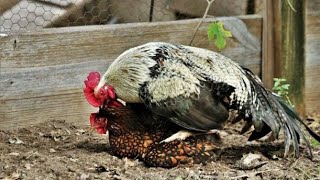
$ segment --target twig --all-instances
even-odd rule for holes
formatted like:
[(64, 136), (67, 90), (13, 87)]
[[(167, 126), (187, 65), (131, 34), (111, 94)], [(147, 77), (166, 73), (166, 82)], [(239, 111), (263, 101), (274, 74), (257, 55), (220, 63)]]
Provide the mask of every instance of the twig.
[(152, 22), (153, 20), (153, 16), (154, 4), (154, 0), (151, 0), (151, 2), (149, 14), (149, 22)]
[(295, 12), (297, 12), (295, 8), (293, 6), (290, 0), (287, 0), (287, 2), (290, 8)]
[(206, 17), (210, 8), (211, 4), (215, 1), (213, 0), (206, 0), (207, 2), (207, 7), (204, 14), (202, 18), (195, 29), (194, 33), (193, 34), (192, 38), (189, 44), (190, 45), (191, 45), (194, 39), (196, 34), (202, 23)]
[(295, 107), (294, 106), (291, 102), (289, 96), (286, 94), (285, 96), (287, 100), (287, 101), (291, 107)]
[(308, 177), (305, 179), (311, 179), (310, 175), (307, 173), (311, 173), (307, 171), (306, 171), (303, 169), (297, 166), (296, 166), (293, 168), (301, 172), (299, 173), (302, 173), (303, 177), (303, 178)]

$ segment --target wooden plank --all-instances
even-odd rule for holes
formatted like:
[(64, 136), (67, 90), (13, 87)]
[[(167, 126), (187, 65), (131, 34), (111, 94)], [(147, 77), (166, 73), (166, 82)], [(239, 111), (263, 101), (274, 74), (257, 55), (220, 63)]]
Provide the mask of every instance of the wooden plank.
[(320, 53), (319, 49), (320, 49), (320, 2), (319, 0), (315, 1), (316, 0), (306, 0), (305, 9), (305, 56), (306, 60), (305, 63), (305, 78), (306, 76), (305, 85), (305, 95), (306, 113), (319, 112), (320, 106), (320, 89), (319, 91), (320, 83)]
[(263, 34), (262, 49), (263, 47), (262, 56), (262, 80), (264, 84), (267, 88), (272, 89), (273, 85), (274, 71), (274, 26), (273, 7), (274, 1), (272, 0), (263, 0), (263, 9), (262, 7), (263, 13), (263, 28), (264, 26)]
[[(82, 92), (83, 82), (88, 72), (93, 71), (104, 72), (113, 59), (129, 48), (151, 41), (163, 41), (182, 44), (188, 44), (199, 19), (173, 22), (129, 24), (115, 25), (47, 29), (35, 32), (27, 32), (20, 34), (11, 34), (5, 37), (1, 37), (0, 46), (1, 50), (0, 55), (1, 70), (0, 75), (0, 129), (7, 129), (26, 126), (53, 119), (64, 120), (82, 125), (87, 125), (89, 113), (94, 111), (85, 100)], [(236, 18), (225, 18), (221, 19), (234, 35), (228, 42), (228, 47), (222, 52), (241, 64), (250, 68), (256, 73), (260, 73), (261, 57), (261, 17), (256, 16)], [(206, 19), (195, 39), (194, 45), (204, 48), (215, 49), (213, 44), (208, 42), (206, 31), (209, 23), (213, 19)]]
[[(32, 68), (64, 64), (68, 64), (85, 62), (89, 59), (97, 60), (112, 59), (116, 57), (122, 52), (129, 48), (151, 41), (169, 41), (175, 43), (187, 44), (187, 40), (191, 38), (193, 29), (199, 20), (185, 20), (180, 21), (161, 23), (148, 23), (126, 24), (103, 26), (92, 26), (65, 28), (58, 28), (46, 29), (35, 32), (28, 32), (21, 34), (13, 34), (6, 37), (2, 37), (0, 44), (3, 47), (0, 55), (2, 56), (1, 60), (2, 72), (18, 70), (25, 68)], [(222, 53), (235, 54), (234, 59), (241, 62), (246, 62), (250, 64), (260, 65), (260, 57), (256, 56), (260, 53), (261, 49), (259, 45), (261, 37), (261, 16), (245, 16), (241, 20), (237, 18), (220, 18), (225, 24), (234, 27), (238, 25), (243, 28), (233, 28), (232, 30), (235, 37), (229, 39), (228, 46)], [(214, 19), (206, 19), (200, 28), (195, 41), (195, 46), (216, 50), (214, 44), (208, 41), (206, 32), (208, 25)], [(256, 57), (256, 59), (245, 59), (249, 56)], [(250, 23), (250, 27), (245, 26)], [(32, 58), (32, 63), (29, 62)]]

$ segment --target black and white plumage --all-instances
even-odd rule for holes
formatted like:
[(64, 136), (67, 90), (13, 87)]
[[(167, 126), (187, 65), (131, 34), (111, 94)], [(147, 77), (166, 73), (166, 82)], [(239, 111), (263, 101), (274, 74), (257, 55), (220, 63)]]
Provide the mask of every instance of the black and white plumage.
[[(288, 155), (290, 145), (294, 148), (294, 155), (298, 157), (299, 151), (299, 139), (302, 138), (306, 143), (309, 146), (301, 127), (302, 122), (298, 116), (280, 97), (263, 87), (261, 80), (249, 70), (242, 67), (228, 58), (220, 54), (204, 49), (194, 47), (158, 42), (152, 42), (128, 50), (121, 54), (110, 66), (95, 89), (96, 92), (107, 84), (114, 87), (117, 97), (129, 104), (133, 106), (137, 103), (143, 104), (154, 113), (165, 117), (177, 124), (189, 130), (205, 132), (214, 129), (218, 129), (222, 128), (226, 121), (231, 119), (231, 114), (236, 119), (244, 119), (247, 123), (244, 130), (253, 125), (255, 130), (250, 136), (250, 140), (257, 139), (267, 134), (271, 131), (274, 138), (278, 137), (280, 129), (284, 129), (285, 139), (285, 155)], [(307, 129), (319, 142), (320, 138), (306, 126)]]

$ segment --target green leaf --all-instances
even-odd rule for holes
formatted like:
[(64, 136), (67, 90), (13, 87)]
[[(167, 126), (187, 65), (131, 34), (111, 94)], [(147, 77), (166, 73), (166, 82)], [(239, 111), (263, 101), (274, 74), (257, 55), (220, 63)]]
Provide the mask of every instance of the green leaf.
[(282, 89), (288, 90), (290, 85), (291, 84), (284, 84), (280, 87), (282, 87)]
[(280, 82), (279, 81), (275, 81), (274, 84), (273, 90), (278, 90), (279, 88)]
[(293, 108), (294, 108), (294, 106), (291, 102), (289, 97), (288, 96), (289, 92), (288, 92), (290, 85), (291, 84), (284, 84), (287, 80), (283, 78), (274, 78), (274, 85), (272, 89), (280, 96), (283, 98), (286, 98), (287, 103)]
[(272, 89), (277, 92), (278, 91), (280, 91), (282, 89), (278, 86), (274, 86)]
[(209, 25), (208, 32), (207, 30), (209, 40), (214, 41), (215, 45), (217, 46), (219, 50), (223, 49), (226, 45), (226, 38), (231, 37), (232, 37), (232, 35), (230, 31), (224, 29), (223, 24), (221, 21), (216, 21), (218, 22), (214, 22)]

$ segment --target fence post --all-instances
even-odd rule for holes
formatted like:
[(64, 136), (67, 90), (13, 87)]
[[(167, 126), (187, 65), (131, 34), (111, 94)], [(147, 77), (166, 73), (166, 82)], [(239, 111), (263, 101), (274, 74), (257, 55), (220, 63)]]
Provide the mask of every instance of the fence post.
[(297, 111), (303, 116), (305, 112), (304, 99), (304, 70), (305, 66), (304, 51), (304, 0), (276, 0), (274, 4), (275, 16), (275, 44), (274, 48), (275, 54), (275, 77), (285, 78), (290, 85), (289, 96)]
[(267, 88), (272, 89), (273, 85), (274, 71), (274, 17), (274, 13), (273, 6), (274, 0), (263, 0), (263, 21), (262, 48), (262, 80), (264, 84)]

